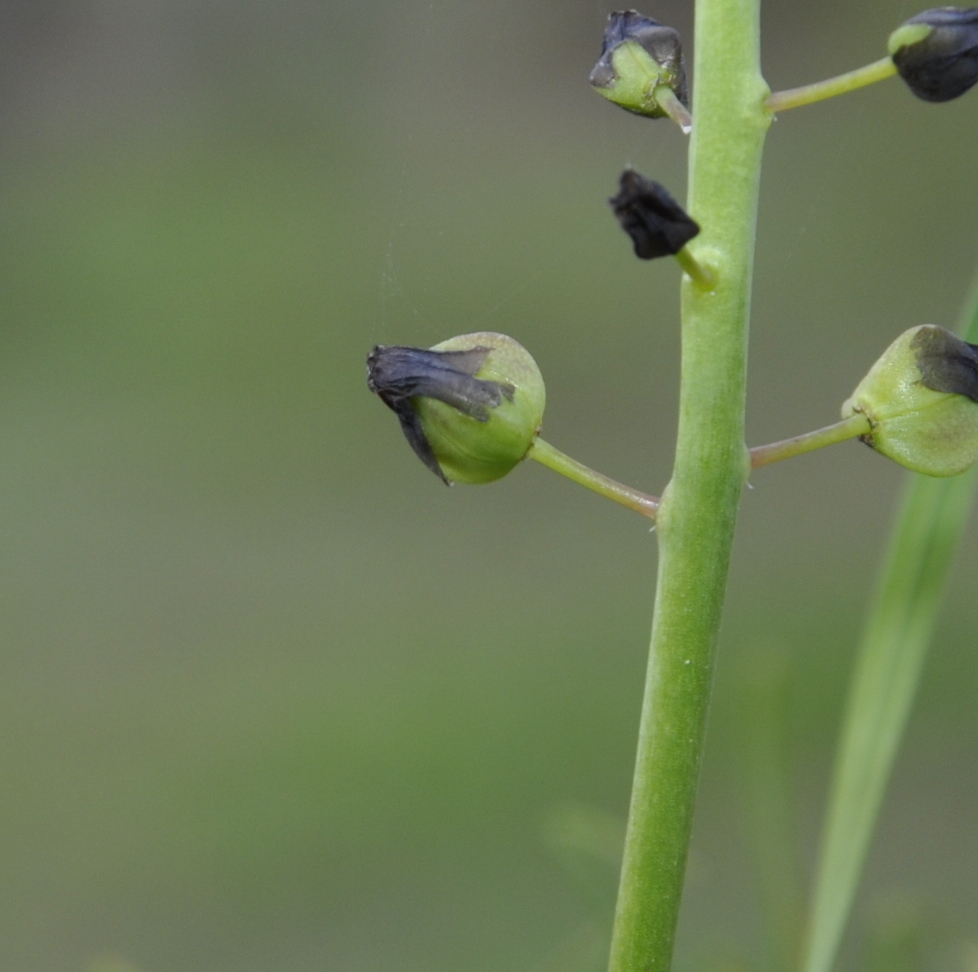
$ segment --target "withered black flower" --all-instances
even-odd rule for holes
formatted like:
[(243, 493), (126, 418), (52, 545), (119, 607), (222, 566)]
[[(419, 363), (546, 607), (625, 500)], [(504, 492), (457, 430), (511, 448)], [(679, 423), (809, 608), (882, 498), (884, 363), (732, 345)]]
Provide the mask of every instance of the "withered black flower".
[(619, 193), (608, 200), (622, 227), (632, 240), (635, 254), (642, 259), (651, 259), (676, 254), (701, 231), (699, 226), (661, 184), (649, 179), (632, 169), (626, 169), (620, 176)]
[(952, 100), (963, 94), (978, 82), (978, 8), (941, 7), (926, 11), (907, 20), (890, 36), (889, 51), (899, 74), (916, 96), (926, 101), (941, 102)]

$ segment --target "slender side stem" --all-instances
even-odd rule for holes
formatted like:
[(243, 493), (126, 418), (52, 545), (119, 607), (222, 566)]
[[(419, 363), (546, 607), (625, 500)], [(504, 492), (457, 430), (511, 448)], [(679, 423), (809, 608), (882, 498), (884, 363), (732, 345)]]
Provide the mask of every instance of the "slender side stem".
[[(950, 565), (974, 501), (978, 468), (952, 479), (934, 479), (914, 474), (909, 480), (859, 649), (838, 750), (810, 917), (803, 966), (804, 972), (830, 972), (853, 902), (873, 830), (937, 618)], [(978, 281), (969, 306), (965, 340), (978, 343)]]
[(711, 290), (716, 286), (717, 280), (715, 273), (709, 267), (702, 264), (693, 256), (688, 247), (684, 247), (675, 254), (675, 258), (683, 270), (700, 289)]
[(807, 85), (774, 93), (769, 96), (766, 103), (768, 111), (775, 113), (813, 103), (846, 93), (893, 76), (898, 72), (891, 58), (888, 56), (873, 63), (835, 77)]
[(743, 438), (749, 301), (761, 152), (770, 117), (763, 104), (768, 92), (759, 68), (759, 0), (697, 0), (695, 33), (697, 74), (690, 162), (689, 206), (704, 229), (691, 246), (698, 257), (716, 270), (717, 286), (708, 292), (687, 279), (682, 284), (683, 348), (677, 452), (673, 477), (661, 500), (658, 521), (660, 560), (650, 655), (609, 970), (613, 972), (666, 972), (670, 967), (687, 854), (709, 694), (737, 508), (750, 465)]
[(857, 414), (830, 426), (781, 441), (750, 449), (750, 459), (752, 468), (757, 468), (865, 434), (871, 430), (871, 424), (864, 415)]
[(693, 125), (693, 119), (690, 113), (678, 98), (673, 89), (667, 85), (661, 85), (653, 91), (653, 98), (658, 107), (662, 109), (670, 119), (678, 125), (684, 134), (690, 135)]
[(573, 459), (538, 437), (530, 449), (527, 455), (538, 462), (597, 493), (655, 520), (659, 504), (658, 498), (636, 490), (610, 478)]

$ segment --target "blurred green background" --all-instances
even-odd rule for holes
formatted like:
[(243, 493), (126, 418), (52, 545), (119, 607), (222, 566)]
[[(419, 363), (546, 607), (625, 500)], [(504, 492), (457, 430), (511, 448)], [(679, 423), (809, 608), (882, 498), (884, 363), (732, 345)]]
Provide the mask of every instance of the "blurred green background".
[[(629, 116), (592, 94), (586, 82), (610, 8), (597, 0), (460, 2), (7, 0), (0, 1), (0, 564), (0, 653), (0, 968), (14, 972), (490, 972), (600, 969), (617, 837), (627, 804), (654, 584), (655, 543), (643, 521), (532, 464), (492, 487), (444, 489), (411, 454), (392, 415), (364, 387), (364, 357), (374, 343), (427, 344), (476, 328), (509, 332), (533, 351), (548, 381), (547, 439), (612, 475), (656, 492), (667, 480), (677, 411), (677, 269), (636, 261), (605, 204), (625, 163), (683, 193), (686, 142), (674, 127)], [(978, 260), (978, 92), (945, 106), (925, 106), (894, 82), (782, 116), (770, 134), (760, 212), (748, 438), (754, 445), (829, 423), (866, 368), (898, 332), (924, 321), (952, 325)], [(680, 970), (763, 967), (764, 929), (741, 784), (746, 757), (742, 676), (760, 647), (780, 655), (800, 867), (811, 868), (849, 662), (902, 472), (858, 443), (757, 472), (743, 503), (678, 955)], [(844, 960), (856, 968), (878, 943), (913, 936), (924, 967), (967, 970), (978, 935), (976, 556), (971, 526), (870, 860)], [(764, 66), (772, 87), (798, 85), (878, 58), (890, 30), (919, 8), (908, 1), (768, 3), (764, 4)], [(662, 0), (644, 11), (681, 29), (692, 49), (692, 3)]]

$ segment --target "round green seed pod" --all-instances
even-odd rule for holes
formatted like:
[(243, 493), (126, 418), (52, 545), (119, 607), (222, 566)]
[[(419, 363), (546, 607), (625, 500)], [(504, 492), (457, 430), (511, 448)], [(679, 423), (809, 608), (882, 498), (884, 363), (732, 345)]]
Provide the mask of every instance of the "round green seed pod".
[(978, 349), (936, 325), (923, 325), (909, 330), (896, 339), (873, 366), (842, 407), (843, 418), (862, 413), (870, 420), (872, 430), (861, 438), (875, 450), (911, 470), (935, 477), (956, 476), (978, 461)]
[(668, 114), (656, 101), (655, 89), (663, 85), (672, 89), (681, 104), (688, 108), (689, 101), (681, 40), (677, 31), (633, 10), (610, 13), (603, 40), (601, 56), (590, 75), (590, 82), (597, 91), (609, 100), (634, 113), (650, 117), (662, 117)]
[(473, 378), (499, 386), (498, 402), (479, 411), (467, 413), (441, 400), (424, 396), (413, 399), (423, 432), (444, 475), (450, 481), (472, 484), (491, 482), (503, 477), (525, 458), (541, 427), (545, 403), (545, 387), (542, 375), (533, 358), (523, 346), (508, 336), (493, 332), (478, 332), (451, 338), (430, 348), (437, 352), (467, 352), (477, 348), (486, 349), (488, 353)]

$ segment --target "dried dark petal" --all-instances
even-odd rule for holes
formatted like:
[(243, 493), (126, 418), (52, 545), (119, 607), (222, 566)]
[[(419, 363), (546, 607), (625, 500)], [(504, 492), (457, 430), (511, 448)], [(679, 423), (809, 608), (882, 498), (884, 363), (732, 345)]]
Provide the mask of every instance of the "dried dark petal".
[(978, 403), (978, 346), (970, 344), (943, 328), (935, 326), (924, 326), (914, 336), (911, 346), (915, 351), (922, 384), (931, 390), (963, 395)]
[(617, 78), (612, 62), (612, 54), (622, 43), (633, 41), (639, 44), (673, 79), (670, 84), (679, 100), (685, 107), (690, 108), (686, 76), (680, 36), (676, 30), (660, 23), (633, 10), (610, 13), (605, 31), (600, 58), (590, 74), (590, 83), (596, 87), (611, 87)]
[[(941, 7), (923, 12), (909, 19), (895, 32), (891, 41), (892, 58), (900, 75), (917, 97), (930, 102), (944, 102), (959, 97), (978, 82), (978, 8)], [(913, 25), (924, 25), (932, 28), (926, 36), (916, 42), (892, 48), (898, 41), (902, 30)]]
[(489, 420), (488, 409), (497, 407), (505, 397), (513, 400), (513, 385), (473, 378), (483, 365), (491, 350), (482, 346), (462, 351), (440, 351), (398, 346), (376, 346), (368, 357), (368, 387), (389, 404), (391, 399), (405, 399), (422, 396), (437, 399), (482, 422)]
[(383, 399), (395, 413), (399, 420), (403, 434), (412, 448), (427, 468), (442, 480), (447, 486), (450, 482), (444, 473), (424, 432), (421, 419), (410, 399), (393, 400)]
[(622, 227), (632, 240), (635, 254), (642, 259), (652, 259), (677, 253), (700, 232), (700, 227), (673, 198), (661, 184), (646, 178), (633, 169), (625, 169), (620, 178), (619, 193), (608, 200)]
[(511, 384), (474, 378), (491, 352), (490, 348), (476, 347), (462, 351), (438, 351), (402, 346), (375, 346), (367, 358), (367, 384), (398, 416), (405, 437), (424, 464), (447, 484), (448, 480), (441, 468), (424, 433), (420, 419), (412, 400), (418, 396), (436, 399), (481, 422), (489, 421), (489, 409), (498, 407), (505, 397), (512, 402), (515, 390)]

